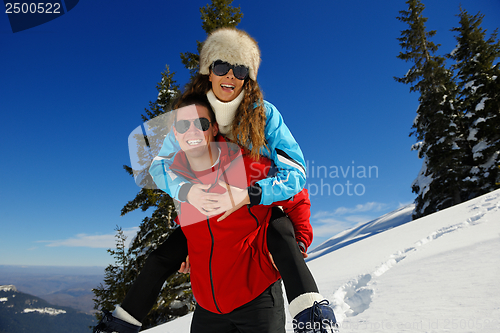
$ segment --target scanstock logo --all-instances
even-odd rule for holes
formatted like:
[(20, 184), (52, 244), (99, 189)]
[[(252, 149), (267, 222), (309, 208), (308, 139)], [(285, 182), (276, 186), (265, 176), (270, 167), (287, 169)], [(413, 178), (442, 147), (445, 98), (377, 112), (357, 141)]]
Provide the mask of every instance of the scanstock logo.
[(36, 1), (32, 1), (20, 0), (23, 2), (17, 2), (9, 0), (4, 0), (5, 8), (5, 12), (8, 16), (13, 33), (32, 28), (58, 18), (71, 10), (78, 4), (79, 0), (57, 0), (44, 2)]

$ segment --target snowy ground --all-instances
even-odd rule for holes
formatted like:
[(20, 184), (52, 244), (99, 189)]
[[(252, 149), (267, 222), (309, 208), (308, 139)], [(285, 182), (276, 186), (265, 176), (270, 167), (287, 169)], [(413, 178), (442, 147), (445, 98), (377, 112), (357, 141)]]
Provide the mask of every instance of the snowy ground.
[[(500, 332), (500, 285), (498, 280), (500, 273), (500, 189), (444, 211), (410, 222), (412, 206), (404, 207), (378, 219), (341, 233), (313, 250), (308, 265), (313, 273), (323, 296), (329, 300), (341, 325), (342, 332)], [(191, 314), (147, 331), (149, 333), (189, 333)], [(287, 317), (287, 332), (292, 332), (291, 318)]]

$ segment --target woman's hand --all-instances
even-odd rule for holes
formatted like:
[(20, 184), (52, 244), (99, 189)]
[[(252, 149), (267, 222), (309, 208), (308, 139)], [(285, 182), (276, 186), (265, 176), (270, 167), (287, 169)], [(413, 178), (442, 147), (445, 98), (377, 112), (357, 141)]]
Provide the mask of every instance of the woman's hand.
[(188, 202), (196, 208), (203, 214), (209, 216), (218, 215), (224, 213), (217, 221), (222, 221), (233, 212), (245, 205), (250, 203), (250, 199), (248, 195), (248, 191), (249, 190), (231, 186), (224, 182), (220, 181), (219, 185), (226, 189), (226, 192), (221, 194), (204, 192), (212, 186), (209, 185), (194, 184), (188, 193), (187, 198)]
[(190, 189), (187, 195), (187, 201), (197, 209), (204, 215), (210, 215), (210, 212), (205, 209), (210, 209), (212, 203), (217, 202), (216, 199), (210, 199), (212, 198), (217, 198), (220, 194), (210, 193), (206, 192), (212, 185), (194, 184)]
[(186, 261), (182, 263), (180, 269), (178, 271), (179, 273), (188, 274), (190, 273), (190, 269), (189, 254), (186, 258)]
[(231, 186), (221, 181), (220, 180), (219, 185), (223, 187), (227, 190), (223, 195), (222, 193), (219, 201), (221, 207), (215, 211), (213, 215), (216, 215), (225, 212), (222, 216), (218, 218), (218, 222), (222, 221), (227, 217), (233, 212), (237, 210), (243, 206), (249, 204), (250, 200), (247, 188), (243, 189), (236, 187)]

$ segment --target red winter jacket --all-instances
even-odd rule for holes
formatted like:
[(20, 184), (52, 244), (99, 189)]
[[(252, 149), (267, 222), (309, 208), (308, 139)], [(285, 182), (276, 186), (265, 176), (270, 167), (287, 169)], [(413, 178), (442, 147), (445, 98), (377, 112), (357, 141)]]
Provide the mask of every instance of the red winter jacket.
[[(180, 225), (187, 239), (191, 268), (191, 283), (194, 296), (201, 307), (215, 313), (228, 313), (254, 299), (281, 277), (269, 260), (267, 244), (267, 229), (271, 215), (271, 206), (281, 206), (294, 224), (297, 240), (303, 242), (307, 248), (312, 241), (312, 228), (309, 222), (310, 206), (307, 190), (303, 190), (289, 200), (277, 202), (270, 206), (259, 205), (253, 206), (244, 206), (231, 214), (224, 221), (216, 222), (221, 215), (209, 217), (203, 215), (193, 206), (188, 203), (181, 203), (177, 221)], [(170, 168), (171, 171), (188, 179), (193, 183), (214, 184), (209, 192), (222, 193), (226, 190), (217, 183), (220, 180), (238, 188), (245, 188), (266, 177), (271, 167), (270, 159), (262, 158), (257, 162), (241, 152), (241, 148), (230, 149), (221, 135), (216, 138), (220, 152), (218, 161), (212, 169), (205, 172), (193, 172), (188, 166), (186, 155), (182, 152), (177, 154)]]

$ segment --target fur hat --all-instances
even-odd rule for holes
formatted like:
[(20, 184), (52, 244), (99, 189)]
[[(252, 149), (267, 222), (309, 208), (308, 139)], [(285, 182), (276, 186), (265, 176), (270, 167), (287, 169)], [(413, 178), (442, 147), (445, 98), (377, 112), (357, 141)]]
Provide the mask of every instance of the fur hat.
[(249, 67), (249, 75), (252, 80), (256, 81), (259, 66), (261, 61), (259, 48), (256, 41), (245, 32), (234, 28), (220, 28), (211, 33), (203, 44), (200, 54), (200, 74), (209, 75), (210, 71), (210, 67), (214, 61), (219, 60), (225, 61), (234, 65), (243, 65)]

